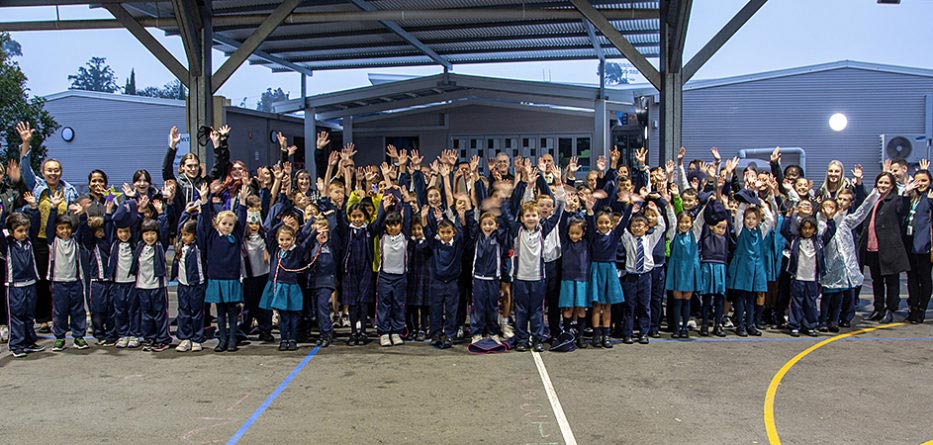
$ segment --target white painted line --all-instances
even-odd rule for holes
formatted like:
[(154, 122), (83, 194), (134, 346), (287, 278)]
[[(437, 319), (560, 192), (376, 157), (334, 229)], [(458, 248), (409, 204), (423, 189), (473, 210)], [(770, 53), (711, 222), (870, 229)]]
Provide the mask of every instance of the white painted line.
[(539, 353), (532, 351), (533, 356), (538, 372), (546, 391), (550, 403), (566, 445), (576, 445), (577, 443), (574, 436), (547, 371)]

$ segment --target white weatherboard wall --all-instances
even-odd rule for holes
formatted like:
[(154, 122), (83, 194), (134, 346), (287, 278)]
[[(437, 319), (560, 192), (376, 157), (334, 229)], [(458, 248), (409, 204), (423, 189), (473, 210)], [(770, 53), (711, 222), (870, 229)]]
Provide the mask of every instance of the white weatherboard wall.
[[(919, 70), (903, 69), (916, 74), (854, 67), (842, 68), (770, 78), (764, 72), (763, 79), (685, 90), (683, 110), (683, 143), (688, 151), (687, 158), (710, 159), (709, 147), (717, 146), (724, 158), (734, 156), (739, 149), (772, 146), (803, 147), (807, 156), (807, 174), (817, 188), (822, 182), (827, 164), (834, 159), (842, 160), (847, 173), (857, 162), (864, 166), (866, 182), (871, 182), (880, 171), (880, 134), (921, 134), (924, 130), (924, 94), (933, 93), (933, 77)], [(833, 131), (828, 124), (830, 116), (838, 111), (848, 116), (848, 127), (840, 132)], [(658, 129), (650, 128), (649, 133), (652, 165), (657, 165), (658, 147)], [(652, 104), (649, 121), (658, 120), (659, 107)]]

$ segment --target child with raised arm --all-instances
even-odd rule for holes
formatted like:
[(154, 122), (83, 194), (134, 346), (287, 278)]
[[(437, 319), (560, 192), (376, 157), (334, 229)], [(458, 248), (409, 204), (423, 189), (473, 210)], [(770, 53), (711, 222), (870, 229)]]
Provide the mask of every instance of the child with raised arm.
[(166, 261), (165, 252), (168, 246), (169, 221), (172, 213), (171, 192), (167, 190), (163, 194), (166, 198), (165, 205), (158, 199), (154, 204), (158, 219), (144, 219), (140, 229), (142, 242), (138, 243), (133, 253), (132, 263), (129, 273), (136, 277), (135, 293), (139, 303), (140, 323), (140, 336), (145, 339), (144, 352), (160, 352), (170, 347), (172, 340), (169, 330), (167, 278), (171, 270), (166, 270)]
[[(739, 205), (734, 217), (734, 230), (737, 236), (735, 251), (727, 270), (727, 288), (734, 290), (736, 294), (734, 319), (736, 335), (743, 337), (750, 335), (760, 336), (761, 332), (754, 325), (754, 306), (757, 293), (767, 291), (767, 279), (763, 253), (765, 237), (775, 224), (775, 217), (769, 207), (758, 204), (756, 199), (745, 196)], [(771, 208), (778, 208), (772, 194), (771, 199)]]
[(85, 211), (79, 215), (79, 233), (83, 234), (79, 240), (88, 253), (89, 299), (93, 334), (99, 346), (114, 346), (119, 338), (115, 323), (115, 309), (113, 297), (113, 278), (107, 274), (107, 270), (114, 238), (114, 232), (112, 214), (116, 202), (112, 198), (106, 200), (103, 216), (89, 217)]
[[(61, 351), (65, 349), (65, 339), (69, 326), (75, 349), (87, 349), (89, 344), (83, 339), (87, 328), (82, 269), (80, 257), (80, 246), (76, 238), (72, 225), (72, 219), (66, 214), (58, 215), (58, 208), (63, 202), (62, 191), (51, 196), (51, 205), (46, 226), (46, 238), (49, 242), (49, 257), (48, 278), (51, 283), (53, 302), (53, 333), (56, 339), (51, 351)], [(75, 205), (74, 210), (80, 210), (80, 206)]]
[(628, 222), (632, 209), (631, 205), (626, 206), (622, 218), (614, 224), (610, 213), (606, 209), (594, 210), (597, 200), (604, 198), (606, 193), (596, 190), (585, 199), (587, 233), (586, 234), (589, 246), (590, 261), (588, 290), (589, 300), (592, 304), (592, 325), (594, 330), (592, 344), (595, 347), (611, 348), (610, 333), (612, 305), (625, 301), (615, 265), (616, 254), (620, 246), (623, 232)]

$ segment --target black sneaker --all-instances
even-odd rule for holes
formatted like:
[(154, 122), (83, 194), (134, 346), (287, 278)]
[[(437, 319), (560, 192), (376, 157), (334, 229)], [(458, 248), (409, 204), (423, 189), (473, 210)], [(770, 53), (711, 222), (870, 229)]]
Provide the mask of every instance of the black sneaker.
[(789, 333), (790, 336), (795, 337), (800, 337), (800, 331), (796, 329), (792, 329)]
[(740, 337), (748, 337), (748, 332), (743, 328), (739, 328), (737, 329), (736, 330), (736, 335)]
[(762, 336), (762, 332), (760, 330), (753, 328), (749, 329), (748, 330), (748, 334), (754, 336)]
[(424, 331), (423, 330), (419, 330), (416, 335), (415, 338), (415, 340), (419, 342), (423, 342), (426, 338), (426, 335)]
[(604, 336), (603, 339), (602, 343), (602, 347), (608, 349), (613, 347), (613, 345), (611, 341), (610, 336)]
[(347, 347), (348, 346), (353, 346), (357, 344), (357, 342), (356, 338), (358, 334), (354, 333), (351, 333), (346, 342)]
[(10, 352), (12, 352), (12, 356), (15, 358), (20, 358), (28, 356), (25, 350), (14, 350)]
[(34, 344), (27, 346), (23, 349), (26, 353), (36, 353), (44, 351), (46, 347), (34, 343)]
[(819, 336), (819, 332), (813, 329), (808, 329), (805, 331), (807, 335), (811, 337), (815, 337)]
[(700, 329), (699, 334), (700, 336), (705, 337), (709, 336), (709, 330), (707, 326), (702, 326)]
[(545, 348), (543, 343), (539, 341), (535, 341), (532, 348), (534, 352), (543, 352)]
[(273, 343), (275, 339), (274, 336), (270, 333), (260, 333), (258, 338), (260, 342), (269, 343)]
[(836, 333), (840, 332), (840, 331), (839, 327), (833, 324), (832, 324), (827, 327), (829, 332)]
[(633, 338), (630, 336), (624, 336), (622, 340), (623, 345), (624, 344), (628, 344), (629, 345), (634, 343)]
[(227, 345), (226, 341), (220, 341), (216, 347), (215, 345), (214, 352), (225, 352), (227, 349)]
[(649, 337), (645, 335), (643, 335), (639, 337), (638, 342), (640, 344), (649, 344)]
[(298, 347), (297, 346), (297, 342), (294, 340), (292, 340), (288, 342), (287, 349), (289, 351), (297, 351)]
[(600, 335), (594, 335), (592, 338), (591, 344), (592, 346), (597, 348), (602, 347), (603, 341), (602, 336)]
[(651, 330), (648, 335), (652, 338), (660, 338), (661, 336), (659, 331), (657, 330)]
[(321, 344), (320, 342), (320, 347), (324, 348), (328, 347), (331, 343), (331, 335), (329, 334), (324, 334), (322, 337)]
[(522, 342), (521, 342), (517, 344), (515, 348), (515, 351), (520, 352), (526, 352), (528, 351), (528, 347), (526, 343)]
[(724, 329), (723, 329), (721, 325), (717, 325), (713, 330), (713, 335), (719, 337), (726, 337), (726, 333)]
[(279, 351), (286, 351), (288, 346), (287, 347), (288, 343), (285, 341), (281, 341), (278, 348)]

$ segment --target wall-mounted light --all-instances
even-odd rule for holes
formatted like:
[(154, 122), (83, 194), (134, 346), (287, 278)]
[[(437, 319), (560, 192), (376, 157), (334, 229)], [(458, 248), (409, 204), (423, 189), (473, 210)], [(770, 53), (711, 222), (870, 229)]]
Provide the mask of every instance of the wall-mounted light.
[(64, 141), (68, 142), (72, 142), (75, 136), (75, 135), (74, 131), (72, 127), (64, 127), (61, 131), (61, 136)]
[(829, 121), (829, 125), (832, 130), (839, 132), (846, 128), (848, 123), (847, 118), (843, 113), (835, 113), (830, 117)]

